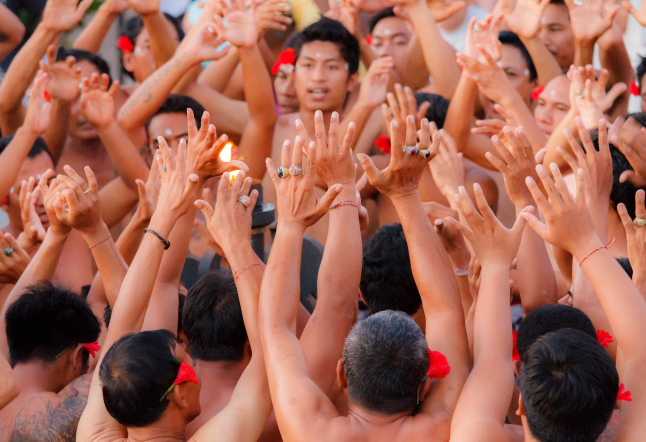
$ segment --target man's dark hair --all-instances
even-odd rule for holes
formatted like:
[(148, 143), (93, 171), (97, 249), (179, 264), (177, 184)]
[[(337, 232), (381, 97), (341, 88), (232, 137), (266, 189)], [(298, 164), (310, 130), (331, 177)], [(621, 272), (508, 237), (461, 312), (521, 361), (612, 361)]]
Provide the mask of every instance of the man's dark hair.
[[(81, 343), (91, 343), (97, 341), (100, 331), (100, 324), (85, 300), (72, 291), (52, 285), (50, 281), (42, 281), (26, 288), (24, 292), (6, 311), (6, 332), (12, 368), (17, 364), (38, 361), (49, 363), (55, 361), (58, 355), (67, 350), (74, 348)], [(87, 362), (90, 354), (85, 350)]]
[(364, 246), (360, 289), (365, 302), (373, 314), (385, 310), (401, 311), (409, 315), (416, 313), (421, 307), (421, 298), (413, 276), (407, 243), (401, 224), (382, 226)]
[[(49, 156), (51, 160), (55, 163), (54, 159), (45, 142), (41, 137), (38, 137), (32, 146), (30, 150), (26, 156), (31, 159), (36, 157), (44, 152)], [(0, 153), (2, 153), (5, 149), (13, 140), (15, 133), (8, 136), (0, 138)]]
[(370, 33), (372, 33), (377, 24), (382, 20), (388, 18), (393, 17), (397, 17), (394, 11), (394, 7), (389, 7), (383, 9), (379, 11), (374, 15), (371, 18), (369, 22), (369, 29)]
[(417, 394), (429, 366), (428, 347), (424, 334), (417, 324), (407, 315), (401, 312), (384, 311), (371, 316), (355, 325), (346, 339), (343, 354), (344, 369), (347, 380), (349, 398), (355, 403), (371, 411), (391, 415), (415, 408), (417, 401)]
[(640, 61), (636, 71), (636, 81), (638, 86), (641, 92), (641, 88), (644, 75), (646, 75), (646, 57), (639, 56), (640, 60)]
[[(178, 295), (178, 326), (177, 325), (178, 334), (182, 329), (183, 325), (182, 320), (182, 316), (183, 308), (185, 301), (186, 296), (180, 293)], [(108, 303), (104, 310), (103, 318), (104, 322), (106, 328), (108, 328), (111, 320), (112, 309)]]
[(162, 105), (147, 123), (146, 128), (147, 128), (153, 118), (158, 115), (178, 113), (186, 115), (187, 109), (191, 109), (193, 111), (197, 128), (201, 129), (201, 120), (202, 116), (205, 111), (204, 107), (196, 100), (191, 97), (182, 95), (172, 94), (165, 99)]
[(534, 437), (541, 442), (595, 442), (606, 427), (616, 403), (619, 386), (619, 379), (615, 365), (608, 353), (596, 339), (579, 330), (563, 329), (542, 336), (528, 349), (526, 361), (520, 371), (520, 391), (529, 429)]
[(175, 335), (167, 330), (155, 330), (126, 335), (121, 338), (108, 350), (100, 367), (100, 376), (105, 406), (110, 415), (121, 424), (130, 427), (143, 427), (154, 423), (160, 418), (170, 402), (164, 394), (173, 383), (178, 373), (181, 362), (172, 352), (176, 345)]
[(192, 357), (198, 359), (206, 361), (240, 361), (244, 356), (245, 344), (249, 341), (244, 323), (237, 289), (231, 276), (218, 271), (212, 271), (203, 276), (189, 291), (187, 297), (183, 314), (184, 333), (188, 342), (188, 350)]
[[(125, 21), (121, 28), (120, 35), (128, 38), (134, 47), (136, 40), (144, 27), (143, 19), (140, 15), (136, 15)], [(163, 13), (168, 22), (175, 28), (180, 42), (182, 41), (185, 35), (179, 20), (167, 13)], [(130, 78), (134, 79), (133, 73), (126, 70), (122, 66), (122, 72), (129, 76)]]
[(524, 318), (520, 324), (517, 335), (517, 349), (523, 363), (525, 363), (526, 352), (530, 349), (531, 345), (541, 337), (552, 332), (567, 328), (580, 331), (591, 337), (596, 339), (596, 331), (591, 321), (584, 312), (576, 308), (566, 305), (553, 304), (551, 305), (545, 305), (535, 309)]
[(633, 269), (628, 257), (620, 257), (615, 259), (630, 278), (632, 279), (633, 275)]
[(425, 102), (429, 102), (430, 106), (425, 116), (429, 122), (434, 122), (438, 129), (442, 129), (448, 112), (450, 101), (441, 95), (422, 92), (416, 92), (414, 95), (418, 107)]
[(107, 74), (110, 78), (109, 86), (112, 84), (112, 79), (109, 66), (105, 59), (98, 55), (85, 50), (72, 48), (68, 49), (61, 47), (57, 53), (56, 61), (64, 61), (67, 57), (72, 56), (76, 58), (76, 62), (87, 61), (95, 66), (99, 72), (99, 74)]
[(349, 76), (358, 71), (360, 50), (358, 41), (340, 22), (326, 17), (321, 17), (320, 20), (306, 27), (302, 32), (303, 38), (295, 48), (296, 59), (298, 59), (303, 45), (309, 43), (317, 41), (330, 42), (337, 45), (342, 57), (348, 64)]
[(504, 45), (509, 45), (517, 48), (520, 52), (526, 64), (529, 71), (529, 80), (533, 81), (537, 79), (537, 72), (533, 61), (527, 49), (523, 43), (518, 36), (518, 35), (510, 31), (500, 31), (498, 38), (500, 42)]

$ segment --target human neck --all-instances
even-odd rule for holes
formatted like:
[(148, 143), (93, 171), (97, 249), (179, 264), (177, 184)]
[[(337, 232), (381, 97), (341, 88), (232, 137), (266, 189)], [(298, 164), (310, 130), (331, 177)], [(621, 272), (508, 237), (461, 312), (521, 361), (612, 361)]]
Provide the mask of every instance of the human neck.
[(539, 442), (531, 433), (525, 416), (522, 416), (522, 423), (524, 434), (524, 442)]
[(349, 408), (348, 415), (364, 423), (368, 426), (379, 427), (387, 426), (403, 418), (413, 415), (412, 410), (405, 411), (395, 414), (385, 414), (371, 411), (359, 406), (351, 401), (349, 401)]
[(229, 382), (237, 383), (248, 364), (248, 360), (244, 357), (242, 361), (212, 361), (196, 360), (195, 369), (201, 380), (208, 383), (211, 381), (230, 383)]
[[(311, 110), (301, 107), (300, 112), (300, 118), (304, 125), (311, 139), (314, 140), (315, 129), (314, 120), (315, 112), (318, 110)], [(341, 121), (342, 115), (343, 107), (341, 104), (337, 109), (333, 109), (328, 111), (322, 111), (324, 123), (326, 128), (329, 127), (331, 117), (332, 113), (336, 111), (339, 115)]]
[(184, 419), (178, 417), (180, 413), (173, 413), (166, 410), (160, 419), (150, 426), (133, 428), (128, 426), (128, 440), (132, 442), (167, 442), (178, 441), (185, 442), (186, 438), (185, 431), (186, 423)]
[(48, 364), (38, 361), (39, 362), (19, 363), (14, 367), (13, 372), (21, 389), (21, 394), (27, 393), (28, 394), (32, 393), (49, 392), (58, 393), (66, 386), (66, 382), (58, 372), (59, 370), (56, 362)]
[(99, 137), (86, 139), (84, 138), (80, 138), (70, 135), (69, 138), (69, 145), (73, 150), (86, 153), (89, 151), (95, 150), (104, 149), (104, 146)]

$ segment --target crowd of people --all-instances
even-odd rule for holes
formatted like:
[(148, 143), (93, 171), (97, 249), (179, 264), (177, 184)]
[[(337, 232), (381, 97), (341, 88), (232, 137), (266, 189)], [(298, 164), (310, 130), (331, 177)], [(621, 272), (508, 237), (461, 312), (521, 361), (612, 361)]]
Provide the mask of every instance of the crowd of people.
[[(634, 69), (623, 39), (628, 19), (646, 27), (646, 8), (612, 0), (253, 0), (209, 0), (191, 3), (180, 17), (165, 13), (160, 0), (53, 0), (26, 2), (0, 2), (0, 198), (8, 220), (0, 235), (0, 440), (13, 442), (220, 441), (423, 441), (628, 442), (646, 438), (646, 276), (646, 58)], [(642, 112), (628, 114), (630, 95), (642, 96)], [(109, 63), (99, 54), (116, 44), (120, 58)]]

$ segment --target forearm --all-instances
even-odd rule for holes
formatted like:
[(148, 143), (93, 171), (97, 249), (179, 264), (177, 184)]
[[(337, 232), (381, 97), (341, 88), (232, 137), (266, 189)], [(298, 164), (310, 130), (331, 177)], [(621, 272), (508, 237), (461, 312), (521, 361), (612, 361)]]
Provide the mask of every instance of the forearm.
[[(625, 83), (628, 87), (635, 78), (635, 73), (632, 67), (629, 54), (628, 54), (622, 37), (618, 40), (613, 40), (608, 42), (604, 39), (599, 39), (599, 56), (602, 67), (608, 70), (609, 75), (608, 84), (611, 86), (617, 83)], [(628, 110), (629, 92), (628, 90), (619, 96), (615, 102), (615, 106), (607, 111), (612, 110), (612, 116), (625, 115)]]
[(197, 82), (200, 84), (207, 86), (216, 91), (222, 93), (229, 82), (229, 80), (238, 64), (239, 60), (240, 60), (239, 53), (236, 47), (231, 47), (228, 53), (222, 59), (211, 62), (209, 66), (200, 73)]
[(351, 121), (355, 124), (355, 135), (352, 141), (352, 148), (355, 148), (360, 137), (359, 136), (367, 124), (371, 116), (375, 109), (374, 107), (366, 105), (360, 101), (357, 101), (348, 114), (343, 119), (340, 123), (339, 134), (343, 134), (347, 133), (348, 127)]
[(532, 146), (534, 155), (546, 145), (547, 138), (538, 126), (532, 113), (515, 89), (510, 89), (506, 94), (501, 103), (506, 110), (511, 114), (517, 125), (522, 127), (524, 132), (527, 136)]
[(149, 173), (148, 167), (135, 146), (130, 139), (117, 123), (114, 121), (108, 125), (103, 127), (96, 127), (99, 136), (105, 147), (116, 170), (123, 181), (128, 187), (136, 191), (137, 187), (136, 180), (139, 179), (145, 182)]
[(418, 36), (414, 36), (409, 43), (408, 47), (409, 53), (404, 76), (399, 82), (410, 87), (414, 91), (423, 88), (429, 84), (429, 70), (425, 60), (419, 40)]
[(365, 40), (363, 37), (358, 39), (359, 40), (360, 54), (360, 59), (363, 63), (366, 69), (370, 69), (369, 68), (371, 64), (377, 57), (369, 44)]
[[(0, 194), (3, 198), (9, 194), (12, 186), (15, 182), (21, 169), (22, 164), (25, 160), (30, 150), (38, 136), (34, 134), (25, 127), (21, 127), (16, 133), (13, 139), (0, 155)], [(14, 189), (16, 192), (20, 189)]]
[(62, 155), (69, 130), (69, 123), (71, 116), (71, 104), (72, 103), (56, 99), (52, 103), (52, 107), (50, 124), (42, 137), (46, 144), (56, 164)]
[(574, 65), (583, 67), (593, 63), (593, 59), (594, 51), (595, 41), (575, 41), (575, 50)]
[[(458, 284), (464, 316), (466, 319), (474, 301), (472, 296), (467, 274), (465, 275), (456, 275), (456, 279)], [(455, 251), (455, 252), (449, 254), (454, 271), (460, 270), (464, 271), (464, 270), (468, 271), (470, 259), (470, 254), (466, 247)]]
[(450, 102), (443, 129), (444, 128), (454, 140), (459, 151), (464, 151), (468, 143), (471, 136), (470, 132), (472, 121), (474, 115), (478, 89), (476, 82), (464, 76), (460, 76), (459, 82), (454, 94)]
[(519, 37), (527, 49), (534, 63), (538, 77), (538, 83), (541, 85), (545, 85), (554, 78), (560, 75), (562, 71), (556, 60), (543, 43), (541, 39), (536, 36), (530, 39)]
[(144, 26), (148, 32), (150, 37), (151, 50), (157, 67), (160, 67), (173, 57), (179, 43), (174, 37), (175, 32), (171, 25), (160, 10), (153, 13), (142, 15)]
[(97, 10), (97, 13), (77, 38), (73, 46), (75, 49), (79, 49), (94, 53), (99, 52), (103, 41), (107, 35), (113, 23), (119, 16), (119, 14), (109, 12), (103, 5)]
[(143, 220), (135, 214), (116, 242), (117, 249), (127, 265), (131, 264), (143, 239), (146, 232), (144, 230), (149, 224), (149, 220)]
[(252, 48), (240, 48), (239, 51), (243, 74), (245, 98), (248, 105), (250, 118), (258, 124), (273, 128), (277, 118), (276, 107), (274, 101), (272, 82), (257, 45)]

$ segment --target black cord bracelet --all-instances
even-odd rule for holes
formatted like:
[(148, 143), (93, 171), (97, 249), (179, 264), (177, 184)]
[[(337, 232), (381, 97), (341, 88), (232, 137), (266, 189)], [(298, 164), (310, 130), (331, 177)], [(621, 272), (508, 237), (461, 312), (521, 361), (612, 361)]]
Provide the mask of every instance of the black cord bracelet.
[(171, 245), (170, 241), (166, 240), (160, 235), (156, 232), (148, 228), (145, 228), (145, 231), (153, 234), (162, 242), (164, 246), (164, 250), (168, 250)]

